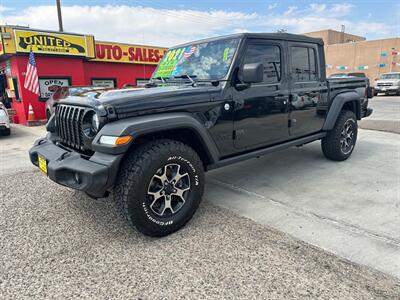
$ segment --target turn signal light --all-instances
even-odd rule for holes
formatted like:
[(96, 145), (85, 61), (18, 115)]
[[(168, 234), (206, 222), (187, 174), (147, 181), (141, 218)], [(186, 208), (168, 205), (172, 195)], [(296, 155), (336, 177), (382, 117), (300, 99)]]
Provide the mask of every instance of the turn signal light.
[(131, 135), (116, 137), (118, 136), (112, 136), (102, 135), (100, 138), (99, 143), (102, 144), (110, 145), (115, 146), (119, 146), (128, 144), (133, 138), (132, 136), (129, 136)]
[(127, 144), (132, 140), (132, 136), (128, 136), (130, 135), (126, 136), (122, 136), (117, 138), (115, 144), (116, 145), (123, 145)]

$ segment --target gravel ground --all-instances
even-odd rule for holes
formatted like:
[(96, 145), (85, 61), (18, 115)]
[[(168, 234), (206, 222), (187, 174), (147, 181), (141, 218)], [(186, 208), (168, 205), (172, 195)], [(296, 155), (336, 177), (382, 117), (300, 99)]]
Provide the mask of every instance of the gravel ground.
[(400, 299), (400, 281), (363, 267), (355, 265), (269, 228), (237, 216), (228, 211), (204, 202), (191, 223), (178, 233), (162, 239), (147, 238), (130, 229), (118, 215), (114, 202), (107, 199), (93, 200), (77, 192), (56, 185), (37, 172), (28, 171), (13, 175), (0, 177), (2, 184), (0, 194), (0, 299), (42, 298), (53, 299), (81, 298), (100, 299), (175, 299), (179, 298), (196, 299), (253, 299), (258, 298), (279, 299), (308, 298), (331, 299)]

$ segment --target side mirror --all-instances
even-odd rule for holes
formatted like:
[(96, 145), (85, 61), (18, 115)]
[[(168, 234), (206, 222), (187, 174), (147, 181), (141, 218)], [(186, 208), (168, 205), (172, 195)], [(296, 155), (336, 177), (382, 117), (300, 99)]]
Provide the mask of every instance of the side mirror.
[(250, 63), (244, 65), (242, 71), (242, 81), (249, 84), (254, 83), (258, 83), (263, 81), (264, 71), (264, 67), (262, 63)]

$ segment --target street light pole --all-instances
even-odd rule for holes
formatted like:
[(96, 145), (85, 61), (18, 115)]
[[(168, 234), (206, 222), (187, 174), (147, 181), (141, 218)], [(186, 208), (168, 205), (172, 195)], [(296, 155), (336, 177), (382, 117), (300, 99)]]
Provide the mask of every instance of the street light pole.
[(61, 5), (60, 0), (56, 0), (57, 8), (58, 19), (59, 27), (59, 31), (62, 32), (63, 32), (63, 25), (62, 18)]

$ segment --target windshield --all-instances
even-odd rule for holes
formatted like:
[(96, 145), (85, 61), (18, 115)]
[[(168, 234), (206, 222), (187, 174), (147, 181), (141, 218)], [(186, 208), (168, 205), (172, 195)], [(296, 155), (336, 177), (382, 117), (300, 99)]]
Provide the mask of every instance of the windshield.
[(161, 78), (166, 79), (175, 77), (187, 78), (188, 75), (193, 78), (198, 79), (213, 80), (222, 79), (227, 73), (238, 45), (239, 39), (235, 38), (236, 39), (226, 39), (208, 42), (194, 44), (187, 46), (177, 48), (173, 48), (167, 51), (162, 60), (153, 74), (153, 79)]
[(380, 79), (400, 79), (400, 74), (384, 74), (382, 75), (381, 75)]

